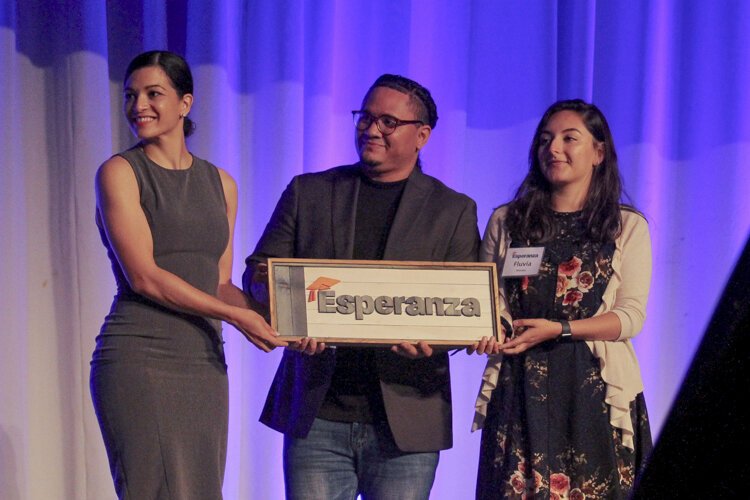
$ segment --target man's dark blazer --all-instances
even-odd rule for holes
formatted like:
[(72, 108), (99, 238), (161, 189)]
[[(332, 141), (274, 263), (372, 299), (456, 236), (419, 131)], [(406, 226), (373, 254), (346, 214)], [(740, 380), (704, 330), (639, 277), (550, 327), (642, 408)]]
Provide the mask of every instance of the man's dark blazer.
[[(337, 167), (320, 173), (305, 174), (294, 177), (282, 195), (268, 224), (252, 255), (247, 258), (243, 284), (245, 291), (250, 293), (252, 276), (256, 265), (269, 257), (352, 259), (354, 240), (357, 199), (361, 178), (359, 165)], [(383, 258), (387, 260), (432, 261), (477, 261), (479, 240), (475, 201), (450, 189), (441, 182), (415, 168), (408, 179), (386, 243)], [(412, 360), (379, 347), (375, 357), (388, 424), (399, 449), (406, 452), (436, 451), (452, 447), (452, 422), (449, 365), (447, 352), (435, 353), (432, 357)], [(329, 349), (318, 355), (309, 356), (287, 349), (276, 373), (261, 416), (261, 422), (278, 431), (299, 438), (306, 436), (329, 388), (335, 364), (335, 350)]]

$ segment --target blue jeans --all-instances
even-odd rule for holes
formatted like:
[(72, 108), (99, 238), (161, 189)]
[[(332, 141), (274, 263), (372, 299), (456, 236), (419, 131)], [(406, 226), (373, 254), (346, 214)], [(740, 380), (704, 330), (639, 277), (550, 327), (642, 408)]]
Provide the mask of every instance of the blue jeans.
[(407, 453), (399, 451), (386, 424), (345, 423), (316, 419), (307, 438), (300, 439), (284, 436), (284, 474), (287, 500), (353, 500), (361, 493), (363, 500), (427, 500), (433, 483), (439, 456), (439, 452)]

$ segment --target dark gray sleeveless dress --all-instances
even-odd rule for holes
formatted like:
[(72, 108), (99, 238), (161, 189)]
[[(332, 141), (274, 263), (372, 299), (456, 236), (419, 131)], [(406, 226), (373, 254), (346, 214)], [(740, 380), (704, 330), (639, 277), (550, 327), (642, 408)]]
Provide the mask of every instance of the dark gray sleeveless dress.
[[(220, 498), (225, 465), (228, 419), (228, 385), (220, 321), (171, 311), (134, 292), (130, 287), (106, 237), (97, 214), (97, 223), (111, 262), (117, 285), (117, 293), (97, 339), (91, 363), (90, 389), (106, 448), (117, 495), (121, 499), (147, 500), (156, 499), (193, 499), (208, 500)], [(218, 262), (226, 247), (229, 233), (224, 195), (218, 169), (195, 156), (190, 168), (183, 170), (164, 169), (148, 159), (142, 149), (137, 147), (119, 154), (132, 165), (139, 186), (141, 203), (152, 233), (155, 262), (162, 268), (178, 276), (202, 291), (215, 295), (218, 283)]]

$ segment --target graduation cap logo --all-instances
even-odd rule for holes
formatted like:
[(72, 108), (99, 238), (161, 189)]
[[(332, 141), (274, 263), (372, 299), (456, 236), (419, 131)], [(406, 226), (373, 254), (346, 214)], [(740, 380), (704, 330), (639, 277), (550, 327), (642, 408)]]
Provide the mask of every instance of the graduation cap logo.
[(308, 302), (312, 302), (316, 300), (317, 296), (317, 292), (321, 290), (327, 290), (331, 288), (335, 285), (341, 281), (336, 279), (325, 277), (319, 277), (305, 289), (309, 290)]

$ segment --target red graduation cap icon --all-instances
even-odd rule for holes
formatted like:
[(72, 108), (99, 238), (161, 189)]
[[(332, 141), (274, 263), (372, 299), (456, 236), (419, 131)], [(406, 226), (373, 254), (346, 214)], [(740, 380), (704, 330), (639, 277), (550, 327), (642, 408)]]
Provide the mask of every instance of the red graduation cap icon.
[(331, 288), (335, 285), (340, 282), (340, 280), (324, 277), (319, 277), (305, 289), (309, 290), (308, 302), (312, 302), (316, 300), (317, 296), (317, 292), (320, 290), (327, 290)]

